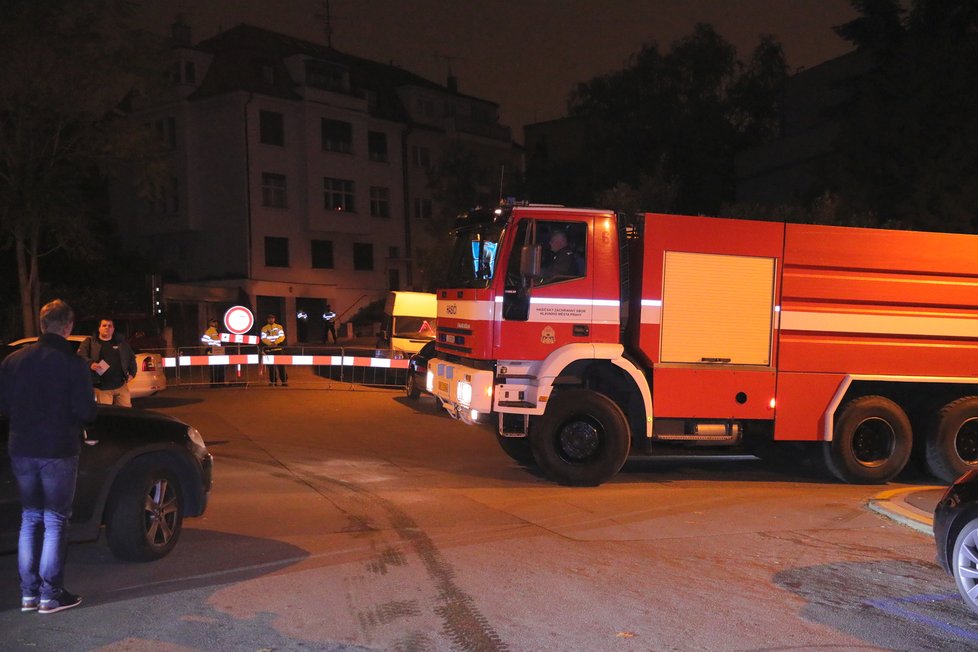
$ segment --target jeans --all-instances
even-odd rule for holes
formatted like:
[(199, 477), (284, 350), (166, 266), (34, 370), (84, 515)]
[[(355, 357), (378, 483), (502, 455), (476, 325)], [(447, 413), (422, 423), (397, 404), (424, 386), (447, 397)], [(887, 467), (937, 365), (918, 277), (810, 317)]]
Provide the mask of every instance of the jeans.
[(22, 520), (19, 538), (18, 557), (22, 596), (39, 597), (43, 600), (57, 598), (63, 589), (64, 568), (67, 549), (67, 531), (75, 490), (78, 465), (78, 456), (65, 458), (45, 458), (11, 457), (11, 466), (18, 485), (22, 507)]

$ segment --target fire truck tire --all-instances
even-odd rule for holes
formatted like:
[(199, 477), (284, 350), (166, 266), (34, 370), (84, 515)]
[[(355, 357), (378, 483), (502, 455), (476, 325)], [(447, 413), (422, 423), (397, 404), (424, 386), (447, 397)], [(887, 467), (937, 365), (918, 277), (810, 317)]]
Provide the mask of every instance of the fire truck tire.
[(624, 464), (629, 453), (630, 441), (627, 420), (620, 408), (607, 397), (592, 391), (575, 389), (562, 391), (552, 396), (545, 414), (531, 427), (530, 438), (534, 460), (547, 476), (561, 484), (572, 486), (597, 486), (614, 476)]
[(863, 396), (854, 399), (845, 404), (837, 415), (833, 440), (824, 446), (825, 463), (832, 474), (842, 481), (857, 484), (876, 484), (888, 482), (901, 472), (908, 462), (912, 447), (912, 430), (908, 417), (902, 408), (890, 399), (880, 396)]
[(978, 468), (978, 397), (972, 396), (958, 399), (949, 403), (938, 411), (926, 430), (926, 465), (929, 472), (937, 478), (945, 482), (951, 483), (967, 471)]
[(521, 437), (517, 438), (509, 437), (504, 437), (496, 433), (496, 439), (501, 449), (512, 459), (522, 466), (532, 466), (535, 462), (528, 437)]

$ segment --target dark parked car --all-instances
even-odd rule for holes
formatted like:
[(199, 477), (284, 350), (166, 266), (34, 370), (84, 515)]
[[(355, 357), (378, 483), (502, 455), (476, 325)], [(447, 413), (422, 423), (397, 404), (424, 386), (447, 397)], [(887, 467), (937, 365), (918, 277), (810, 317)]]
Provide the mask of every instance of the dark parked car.
[[(69, 532), (70, 541), (96, 540), (104, 524), (109, 548), (119, 558), (136, 561), (151, 561), (167, 555), (177, 543), (185, 516), (199, 516), (205, 512), (211, 485), (212, 459), (199, 433), (195, 428), (167, 415), (131, 408), (102, 406), (94, 423), (88, 426), (80, 458), (77, 486)], [(16, 550), (20, 519), (20, 505), (8, 453), (8, 422), (0, 415), (0, 552)]]
[(425, 344), (419, 351), (410, 357), (407, 370), (405, 385), (405, 390), (408, 398), (415, 399), (419, 398), (422, 392), (427, 393), (426, 382), (428, 361), (435, 355), (435, 341), (433, 340)]
[(978, 612), (978, 471), (972, 470), (964, 474), (948, 488), (935, 509), (934, 522), (934, 530), (938, 562), (952, 576), (965, 603), (973, 611)]

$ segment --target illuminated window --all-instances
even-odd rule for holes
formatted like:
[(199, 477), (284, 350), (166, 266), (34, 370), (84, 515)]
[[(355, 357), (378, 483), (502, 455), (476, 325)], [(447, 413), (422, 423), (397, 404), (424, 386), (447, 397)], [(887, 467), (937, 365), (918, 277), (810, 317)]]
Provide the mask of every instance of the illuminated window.
[(327, 210), (349, 212), (355, 212), (354, 189), (354, 182), (350, 180), (331, 178), (324, 178), (324, 206)]

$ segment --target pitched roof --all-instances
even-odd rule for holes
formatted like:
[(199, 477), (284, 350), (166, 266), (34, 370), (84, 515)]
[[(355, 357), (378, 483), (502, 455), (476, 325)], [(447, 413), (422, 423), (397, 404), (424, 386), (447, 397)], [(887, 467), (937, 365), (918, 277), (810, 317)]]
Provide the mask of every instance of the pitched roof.
[[(462, 95), (425, 78), (400, 68), (347, 54), (322, 45), (245, 24), (241, 24), (195, 45), (194, 49), (214, 55), (210, 69), (191, 99), (201, 98), (241, 90), (290, 99), (302, 99), (293, 89), (296, 82), (288, 72), (282, 60), (295, 55), (302, 55), (340, 65), (349, 70), (351, 91), (369, 91), (375, 94), (377, 101), (372, 111), (382, 117), (403, 122), (408, 122), (408, 113), (397, 95), (397, 89), (406, 86), (423, 87), (443, 93), (476, 100), (495, 106), (493, 102)], [(271, 65), (275, 70), (274, 83), (270, 83), (262, 73), (262, 67)]]

